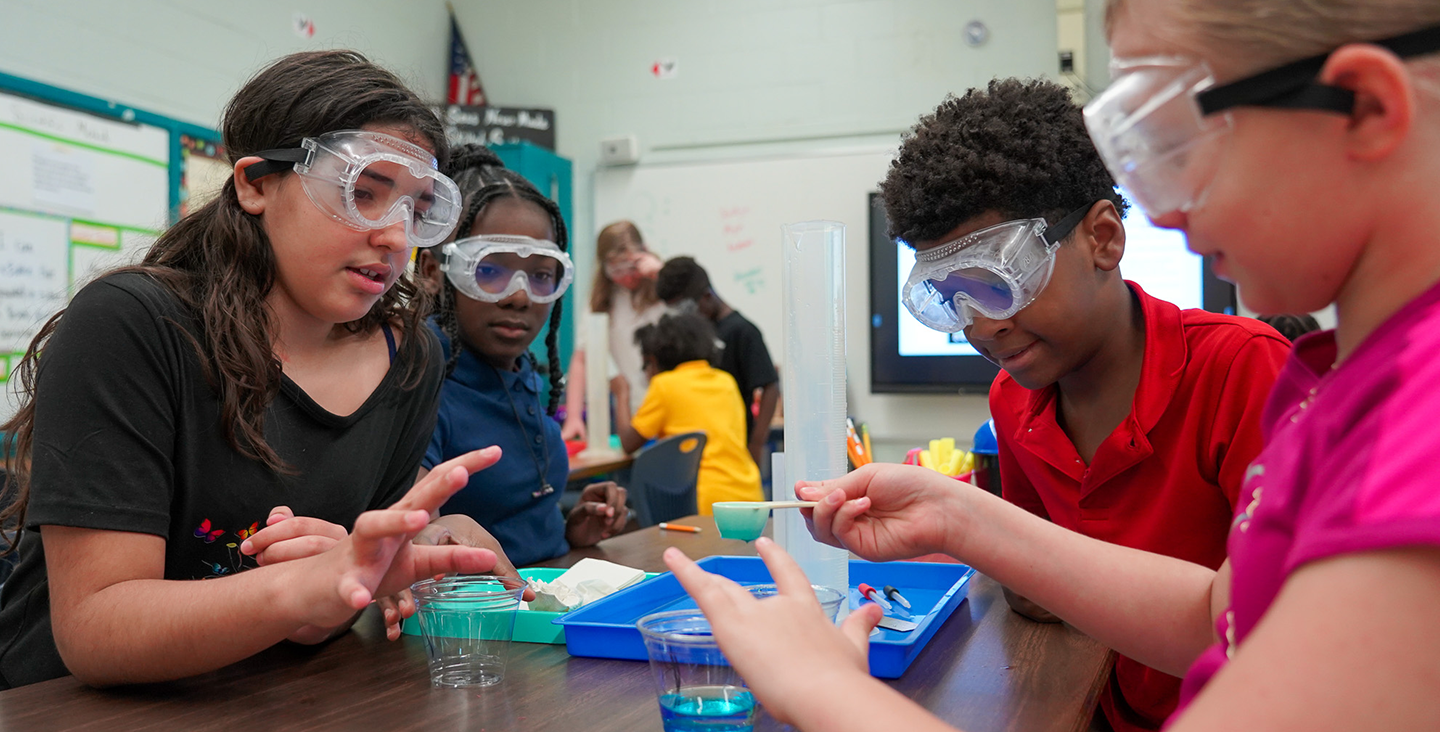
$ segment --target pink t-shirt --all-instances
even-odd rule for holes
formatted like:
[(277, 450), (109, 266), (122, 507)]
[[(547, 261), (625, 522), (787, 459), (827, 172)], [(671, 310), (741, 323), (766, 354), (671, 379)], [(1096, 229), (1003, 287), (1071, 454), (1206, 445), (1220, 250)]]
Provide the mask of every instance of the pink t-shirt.
[(1315, 333), (1299, 339), (1275, 384), (1262, 420), (1267, 445), (1248, 469), (1227, 543), (1233, 573), (1230, 609), (1216, 622), (1222, 642), (1206, 651), (1186, 673), (1175, 719), (1260, 621), (1290, 574), (1306, 563), (1337, 555), (1414, 545), (1440, 545), (1440, 431), (1440, 303), (1440, 285), (1412, 301), (1373, 332), (1345, 362), (1335, 367), (1336, 347), (1333, 332)]

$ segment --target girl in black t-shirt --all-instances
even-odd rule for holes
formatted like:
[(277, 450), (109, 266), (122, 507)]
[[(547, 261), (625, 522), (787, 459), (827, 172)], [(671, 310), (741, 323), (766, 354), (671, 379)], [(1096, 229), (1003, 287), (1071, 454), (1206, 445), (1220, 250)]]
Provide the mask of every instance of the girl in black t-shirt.
[[(44, 324), (19, 368), (25, 405), (3, 429), (17, 435), (18, 455), (6, 465), (17, 501), (0, 518), (20, 523), (19, 564), (0, 597), (0, 688), (73, 673), (89, 685), (173, 680), (225, 666), (284, 639), (315, 643), (344, 628), (368, 603), (436, 573), (489, 571), (498, 561), (493, 552), (463, 545), (425, 546), (410, 543), (470, 474), (498, 461), (499, 449), (475, 451), (438, 466), (419, 483), (414, 478), (433, 426), (441, 373), (437, 342), (421, 320), (427, 301), (405, 274), (411, 248), (443, 241), (459, 218), (459, 191), (437, 168), (449, 152), (437, 117), (398, 78), (351, 51), (324, 51), (284, 57), (250, 80), (229, 103), (224, 116), (224, 144), (235, 171), (217, 197), (161, 235), (140, 265), (108, 273), (79, 292), (67, 309)], [(283, 526), (306, 528), (274, 540)]]

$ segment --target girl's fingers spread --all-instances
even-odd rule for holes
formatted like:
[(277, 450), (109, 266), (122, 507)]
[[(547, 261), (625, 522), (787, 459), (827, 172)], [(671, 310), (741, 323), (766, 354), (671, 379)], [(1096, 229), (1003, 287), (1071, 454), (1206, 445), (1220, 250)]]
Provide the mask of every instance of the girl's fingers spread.
[(788, 595), (807, 597), (819, 606), (809, 580), (794, 559), (769, 537), (760, 537), (754, 542), (757, 550), (771, 574), (780, 593)]

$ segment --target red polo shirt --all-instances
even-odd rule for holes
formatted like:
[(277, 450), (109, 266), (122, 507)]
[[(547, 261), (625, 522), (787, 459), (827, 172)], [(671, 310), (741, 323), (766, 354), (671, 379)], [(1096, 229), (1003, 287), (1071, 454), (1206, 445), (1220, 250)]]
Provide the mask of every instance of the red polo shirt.
[[(990, 407), (996, 428), (1003, 495), (1008, 500), (1058, 524), (1091, 537), (1218, 568), (1226, 556), (1226, 539), (1245, 469), (1263, 446), (1259, 421), (1268, 393), (1290, 350), (1289, 342), (1259, 320), (1180, 308), (1147, 295), (1137, 284), (1128, 283), (1141, 305), (1146, 333), (1141, 376), (1129, 416), (1105, 439), (1088, 467), (1056, 420), (1057, 388), (1028, 391), (1002, 371), (990, 390)], [(1121, 656), (1101, 704), (1116, 731), (1156, 729), (1175, 708), (1181, 680)]]

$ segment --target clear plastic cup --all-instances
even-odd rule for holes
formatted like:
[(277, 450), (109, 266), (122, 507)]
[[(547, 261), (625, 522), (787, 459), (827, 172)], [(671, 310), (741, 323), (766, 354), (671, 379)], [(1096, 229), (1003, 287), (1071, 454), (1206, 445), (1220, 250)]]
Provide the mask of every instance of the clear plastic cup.
[(417, 614), (428, 656), (428, 663), (432, 686), (439, 688), (484, 687), (502, 682), (516, 615), (526, 583), (518, 578), (489, 576), (458, 576), (416, 583), (411, 588), (417, 607)]
[[(811, 585), (826, 617), (834, 621), (840, 609), (842, 603), (847, 599), (847, 595), (836, 589), (817, 585)], [(775, 584), (760, 584), (756, 585), (746, 585), (745, 587), (756, 599), (762, 599), (780, 594), (778, 588)]]
[(645, 642), (656, 687), (663, 727), (668, 732), (751, 732), (757, 712), (757, 703), (738, 673), (730, 666), (713, 638), (708, 620), (697, 610), (679, 610), (652, 614), (636, 622)]

